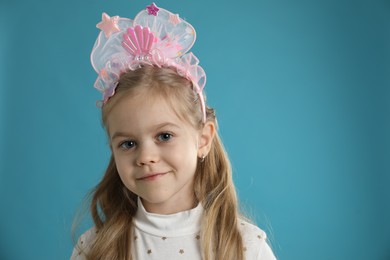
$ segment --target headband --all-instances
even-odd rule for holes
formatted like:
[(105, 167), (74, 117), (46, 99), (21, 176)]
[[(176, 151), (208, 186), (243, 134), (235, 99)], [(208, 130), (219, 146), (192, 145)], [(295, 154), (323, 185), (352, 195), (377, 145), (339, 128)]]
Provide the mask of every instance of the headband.
[(202, 67), (198, 66), (199, 60), (192, 52), (188, 52), (193, 45), (196, 39), (195, 29), (188, 23), (182, 19), (178, 15), (158, 7), (153, 3), (137, 14), (133, 20), (116, 16), (111, 17), (104, 13), (102, 15), (102, 21), (97, 24), (97, 28), (101, 29), (91, 53), (91, 63), (98, 76), (93, 86), (103, 94), (103, 100), (97, 102), (97, 106), (101, 107), (113, 96), (121, 74), (129, 70), (135, 70), (145, 65), (175, 68), (178, 74), (192, 82), (193, 89), (197, 94), (199, 98), (203, 115), (203, 122), (206, 118), (206, 112), (204, 98), (202, 92), (206, 82), (206, 75)]

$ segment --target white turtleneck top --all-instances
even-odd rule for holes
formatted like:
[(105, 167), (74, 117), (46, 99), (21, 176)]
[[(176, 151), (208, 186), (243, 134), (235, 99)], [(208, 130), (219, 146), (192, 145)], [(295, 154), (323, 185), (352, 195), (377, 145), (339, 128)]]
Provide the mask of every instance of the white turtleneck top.
[[(200, 241), (200, 225), (204, 207), (199, 203), (197, 207), (190, 210), (168, 215), (153, 214), (146, 211), (142, 204), (141, 200), (138, 200), (138, 209), (134, 221), (134, 237), (132, 241), (132, 249), (133, 259), (138, 260), (177, 260), (181, 259), (192, 260), (201, 260)], [(244, 244), (244, 255), (246, 260), (274, 260), (276, 259), (266, 241), (266, 233), (254, 225), (244, 221), (239, 221), (239, 228)], [(95, 234), (95, 229), (91, 228), (80, 237), (77, 246), (72, 252), (71, 260), (85, 260), (84, 255), (79, 253), (78, 248), (88, 251), (88, 247), (93, 239)]]

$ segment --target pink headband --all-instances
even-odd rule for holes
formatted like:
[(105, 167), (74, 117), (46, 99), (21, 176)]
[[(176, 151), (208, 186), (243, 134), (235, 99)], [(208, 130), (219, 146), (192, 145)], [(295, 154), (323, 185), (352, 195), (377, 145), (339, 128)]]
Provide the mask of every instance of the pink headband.
[(187, 53), (193, 45), (196, 39), (196, 34), (194, 28), (188, 23), (180, 18), (178, 14), (174, 14), (168, 11), (158, 7), (153, 3), (144, 10), (137, 14), (133, 20), (116, 16), (110, 17), (104, 13), (102, 15), (102, 22), (97, 24), (97, 28), (102, 29), (91, 52), (91, 62), (93, 67), (98, 74), (94, 87), (103, 93), (103, 100), (96, 103), (101, 108), (115, 92), (119, 77), (123, 73), (128, 70), (135, 70), (139, 68), (143, 65), (151, 65), (161, 67), (174, 67), (179, 75), (193, 82), (194, 91), (198, 94), (203, 114), (203, 120), (205, 123), (206, 115), (206, 111), (202, 91), (206, 82), (206, 75), (202, 67), (198, 65), (199, 61), (195, 55), (191, 52)]

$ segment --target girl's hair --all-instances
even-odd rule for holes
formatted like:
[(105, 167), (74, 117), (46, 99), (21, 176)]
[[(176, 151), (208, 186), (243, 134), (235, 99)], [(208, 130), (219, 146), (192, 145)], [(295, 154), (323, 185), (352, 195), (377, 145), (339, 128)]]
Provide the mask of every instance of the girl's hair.
[[(216, 133), (209, 153), (203, 162), (198, 161), (195, 177), (194, 190), (196, 198), (204, 206), (204, 213), (201, 226), (201, 248), (204, 260), (243, 260), (243, 241), (238, 229), (238, 207), (237, 198), (232, 178), (232, 173), (229, 160), (218, 134)], [(131, 259), (131, 242), (133, 231), (132, 222), (137, 210), (137, 195), (127, 189), (119, 177), (113, 156), (112, 156), (103, 178), (94, 190), (90, 208), (93, 220), (96, 227), (96, 235), (87, 254), (87, 259), (109, 259), (126, 260)], [(107, 118), (112, 108), (125, 96), (133, 96), (141, 92), (152, 96), (162, 96), (173, 108), (177, 115), (195, 128), (200, 130), (204, 125), (201, 108), (197, 95), (192, 89), (192, 82), (178, 75), (174, 69), (145, 66), (134, 71), (129, 71), (121, 76), (115, 94), (102, 108), (102, 122), (108, 133)], [(206, 121), (210, 121), (217, 125), (214, 109), (207, 108)]]

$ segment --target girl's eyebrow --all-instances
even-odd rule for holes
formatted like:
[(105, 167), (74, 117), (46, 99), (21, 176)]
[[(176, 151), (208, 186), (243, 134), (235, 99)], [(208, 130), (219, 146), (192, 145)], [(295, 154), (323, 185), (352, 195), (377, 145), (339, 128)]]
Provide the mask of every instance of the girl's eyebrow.
[[(175, 128), (180, 129), (180, 126), (177, 125), (173, 123), (169, 122), (163, 122), (165, 123), (157, 124), (157, 125), (152, 127), (152, 129), (156, 129), (154, 130), (156, 131), (162, 128), (167, 127), (171, 127)], [(117, 131), (112, 135), (111, 140), (114, 140), (115, 138), (122, 137), (127, 137), (131, 135), (131, 134), (125, 132)]]
[(181, 127), (173, 123), (169, 122), (166, 122), (156, 125), (155, 129), (157, 130), (168, 126), (169, 127), (179, 128)]
[(114, 140), (115, 138), (122, 137), (127, 137), (130, 135), (124, 132), (118, 132), (120, 131), (116, 132), (112, 135), (111, 140)]

